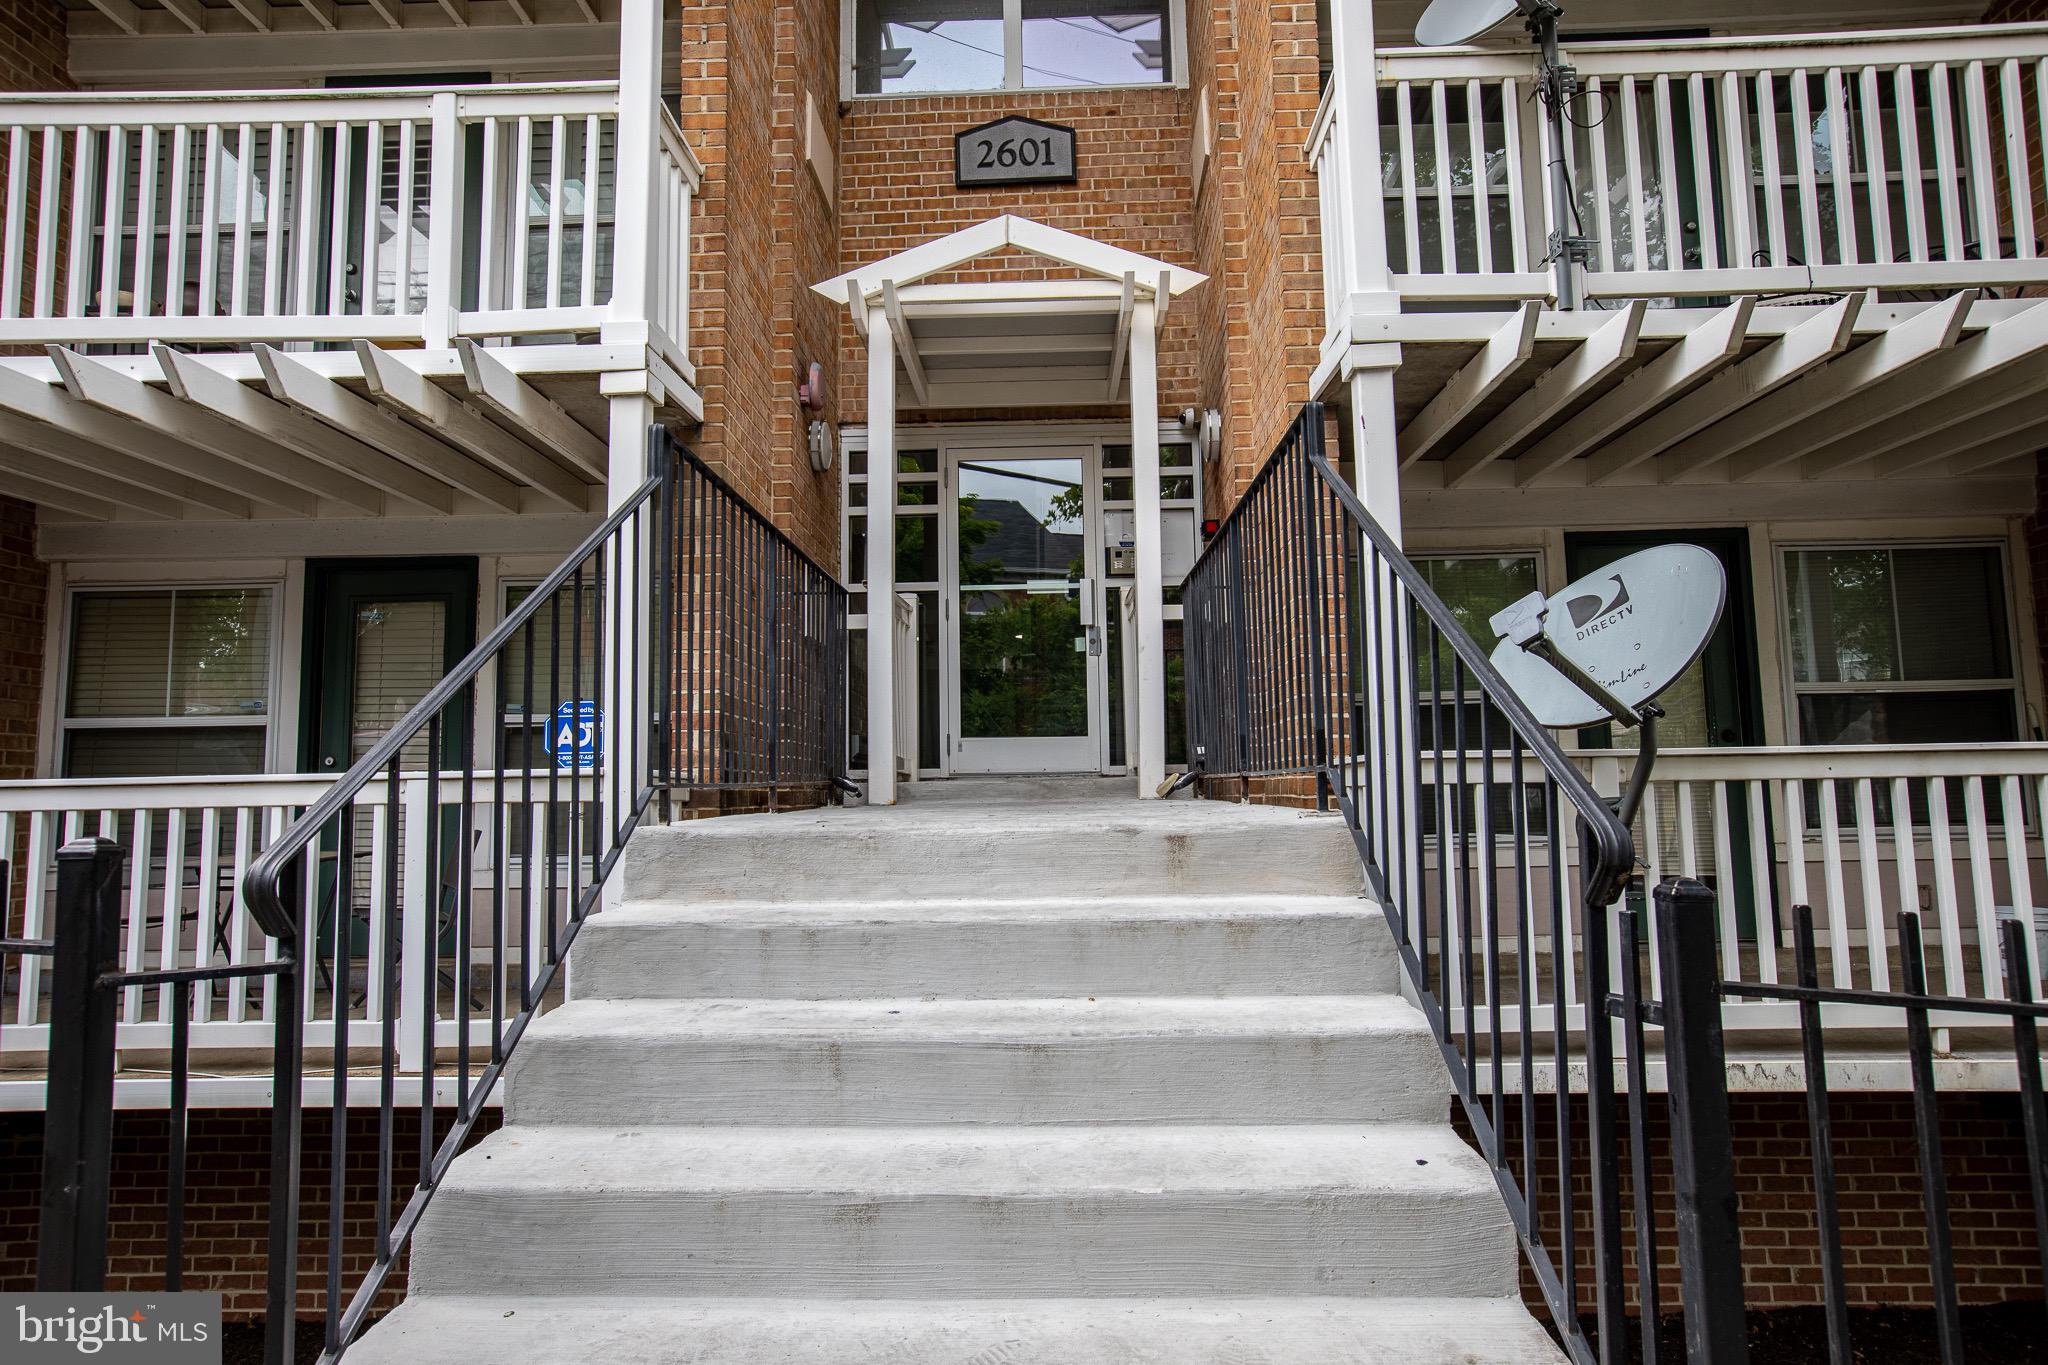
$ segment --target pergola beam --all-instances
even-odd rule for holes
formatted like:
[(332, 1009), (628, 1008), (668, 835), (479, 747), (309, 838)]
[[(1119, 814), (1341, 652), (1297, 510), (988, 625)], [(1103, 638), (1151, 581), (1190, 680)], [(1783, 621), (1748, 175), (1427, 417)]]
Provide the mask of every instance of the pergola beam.
[(203, 34), (207, 31), (205, 6), (197, 0), (158, 0), (162, 7), (180, 21), (192, 34)]
[(395, 460), (247, 386), (208, 360), (158, 347), (156, 356), (176, 397), (207, 410), (258, 437), (294, 451), (306, 458), (307, 469), (299, 476), (321, 493), (375, 515), (385, 512), (385, 494), (396, 494), (432, 511), (447, 513), (453, 510), (453, 491)]
[(1907, 476), (1924, 466), (1992, 442), (2002, 441), (2048, 420), (2048, 398), (2037, 392), (2022, 395), (2014, 401), (1980, 409), (1978, 416), (1948, 425), (1905, 448), (1888, 450), (1873, 457), (1867, 471), (1884, 478)]
[[(7, 371), (11, 396), (0, 403), (90, 440), (296, 516), (312, 516), (317, 504), (313, 495), (265, 472), (276, 463), (276, 449), (197, 413), (137, 379), (60, 346), (49, 349), (63, 382), (59, 387)], [(34, 400), (31, 406), (17, 406), (17, 398)]]
[(1514, 462), (1514, 482), (1523, 488), (1591, 450), (1665, 404), (1680, 398), (1740, 356), (1756, 303), (1754, 296), (1743, 296), (1715, 314), (1674, 345), (1550, 433)]
[[(1900, 425), (1910, 424), (1910, 411), (1926, 401), (1942, 402), (1947, 396), (1968, 391), (1974, 386), (1996, 379), (2000, 391), (2009, 399), (2040, 392), (2048, 378), (2043, 369), (2048, 362), (2048, 304), (2038, 303), (1998, 321), (1918, 370), (1911, 385), (1898, 385), (1870, 396), (1856, 407), (1854, 427), (1859, 429), (1904, 418)], [(1911, 462), (1910, 452), (1898, 450), (1880, 458), (1880, 471), (1888, 462), (1892, 467)], [(1830, 440), (1842, 429), (1839, 423), (1828, 435)], [(1880, 439), (1889, 441), (1890, 427)]]
[(885, 279), (882, 289), (884, 312), (889, 325), (895, 336), (897, 350), (919, 405), (923, 405), (928, 399), (929, 385), (916, 343), (904, 314), (894, 281)]
[(580, 512), (589, 507), (589, 486), (494, 423), (461, 404), (396, 355), (360, 338), (354, 343), (371, 396), (420, 423), (448, 443), (505, 474), (529, 484), (565, 507)]
[(1536, 300), (1523, 303), (1515, 313), (1447, 383), (1424, 409), (1400, 431), (1397, 440), (1400, 462), (1404, 468), (1420, 460), (1467, 417), (1530, 357), (1541, 307)]
[(2048, 447), (2048, 422), (2042, 422), (1998, 438), (1956, 451), (1947, 457), (1946, 474), (1951, 477), (1974, 475), (2009, 460), (2034, 454)]
[(0, 413), (0, 443), (41, 458), (55, 468), (69, 467), (60, 475), (44, 475), (49, 481), (63, 482), (89, 478), (109, 500), (149, 512), (149, 505), (138, 505), (117, 494), (118, 486), (125, 484), (140, 490), (153, 504), (167, 497), (198, 505), (231, 518), (246, 519), (252, 514), (250, 499), (222, 490), (166, 468), (106, 448), (62, 430), (8, 413)]
[(368, 5), (390, 30), (399, 30), (405, 27), (401, 7), (404, 0), (367, 0)]
[[(1810, 447), (1788, 432), (1803, 425), (1810, 429), (1823, 421), (1832, 431), (1857, 430), (1868, 424), (1860, 396), (1958, 344), (1976, 291), (1963, 291), (1892, 327), (1870, 343), (1737, 413), (1670, 453), (1672, 463), (1695, 469), (1724, 461), (1731, 479), (1761, 480), (1797, 460)], [(1853, 413), (1844, 406), (1856, 400)]]
[(274, 348), (260, 344), (252, 347), (272, 396), (316, 418), (431, 477), (471, 493), (507, 511), (519, 511), (519, 489), (513, 483), (441, 441), (417, 429), (371, 401), (348, 390), (335, 381)]
[(1503, 457), (1628, 361), (1636, 350), (1647, 305), (1644, 300), (1633, 300), (1585, 341), (1566, 360), (1547, 371), (1523, 394), (1445, 459), (1444, 487), (1457, 487), (1478, 470)]
[(1122, 281), (1117, 323), (1111, 345), (1106, 395), (1106, 401), (1114, 402), (1118, 395), (1127, 358), (1135, 303), (1135, 273), (1126, 271)]
[(85, 494), (67, 484), (42, 480), (11, 466), (9, 452), (0, 451), (0, 469), (5, 471), (13, 493), (26, 501), (64, 511), (93, 520), (109, 521), (114, 519), (117, 510), (111, 502)]
[(1792, 329), (1753, 356), (1723, 370), (1681, 398), (1632, 425), (1589, 458), (1588, 484), (1605, 483), (1713, 424), (1717, 419), (1771, 392), (1846, 349), (1866, 295), (1857, 293), (1848, 295)]
[(230, 5), (257, 32), (268, 33), (272, 31), (274, 24), (274, 13), (272, 5), (266, 0), (229, 0)]
[(458, 338), (456, 346), (468, 388), (476, 401), (526, 434), (529, 440), (577, 471), (599, 482), (607, 477), (609, 458), (605, 442), (590, 434), (563, 409), (469, 338)]
[(127, 0), (88, 0), (92, 7), (111, 21), (126, 34), (136, 35), (142, 32), (142, 22), (139, 7)]
[(307, 12), (321, 29), (330, 32), (336, 31), (339, 27), (336, 0), (297, 0), (298, 5)]
[(2048, 389), (2048, 367), (2042, 373), (2020, 379), (2001, 375), (1962, 386), (1922, 402), (1886, 421), (1875, 430), (1866, 429), (1839, 436), (1802, 457), (1801, 474), (1808, 479), (1823, 477), (1838, 469), (1881, 458), (1909, 447), (1922, 448), (1955, 429), (2002, 416), (2012, 421), (2012, 414)]

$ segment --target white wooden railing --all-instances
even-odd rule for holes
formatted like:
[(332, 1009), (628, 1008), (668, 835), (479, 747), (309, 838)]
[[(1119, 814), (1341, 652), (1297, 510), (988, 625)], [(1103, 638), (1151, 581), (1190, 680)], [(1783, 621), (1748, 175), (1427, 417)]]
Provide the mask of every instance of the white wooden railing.
[(0, 102), (5, 197), (0, 239), (0, 342), (120, 343), (374, 340), (440, 346), (460, 335), (492, 340), (592, 335), (607, 319), (617, 234), (657, 232), (657, 330), (676, 362), (687, 356), (687, 244), (699, 166), (672, 120), (661, 111), (653, 221), (647, 225), (615, 223), (617, 82), (459, 88), (132, 95), (13, 94)]
[[(564, 870), (547, 877), (546, 827), (564, 830), (577, 797), (589, 798), (591, 779), (544, 772), (508, 774), (501, 819), (488, 773), (475, 782), (465, 819), (460, 774), (444, 776), (435, 807), (424, 772), (401, 778), (396, 819), (383, 801), (364, 812), (350, 847), (350, 895), (337, 891), (340, 849), (326, 851), (320, 883), (303, 888), (302, 934), (320, 961), (305, 973), (301, 1008), (307, 1048), (332, 1047), (339, 1017), (351, 1045), (378, 1046), (386, 1017), (396, 1017), (404, 1067), (416, 1071), (423, 1056), (423, 1015), (433, 1009), (439, 1046), (457, 1042), (457, 988), (469, 995), (471, 1041), (488, 1044), (492, 977), (502, 968), (504, 989), (513, 996), (544, 969), (549, 920), (565, 923), (571, 879)], [(242, 876), (253, 859), (331, 785), (329, 777), (288, 775), (226, 778), (0, 782), (0, 861), (5, 863), (7, 927), (30, 940), (49, 936), (56, 892), (55, 853), (65, 840), (94, 834), (117, 841), (125, 852), (121, 939), (124, 970), (273, 960), (278, 945), (258, 929), (243, 898)], [(195, 1055), (267, 1047), (281, 987), (267, 980), (194, 987), (190, 1036)], [(47, 966), (38, 957), (0, 961), (0, 1052), (38, 1054), (47, 1047)], [(389, 998), (381, 967), (394, 930), (385, 859), (395, 856), (402, 904), (434, 907), (442, 943), (437, 970), (399, 953), (396, 1000)], [(170, 993), (139, 987), (124, 992), (116, 1042), (123, 1049), (160, 1050), (171, 1045)], [(505, 857), (527, 901), (523, 929), (497, 951), (489, 930), (497, 917), (484, 892), (492, 857)], [(446, 821), (437, 868), (428, 866), (429, 824), (437, 807)], [(350, 923), (337, 943), (336, 910), (345, 906)], [(471, 931), (459, 935), (455, 922), (466, 915)]]
[[(1593, 260), (1581, 283), (1590, 296), (1665, 298), (1869, 288), (1924, 290), (2028, 285), (2048, 280), (2037, 223), (2045, 187), (2035, 184), (2048, 116), (2048, 24), (1582, 45), (1566, 50), (1585, 87), (1566, 135), (1578, 217), (1569, 227), (1593, 240)], [(1402, 295), (1420, 298), (1530, 298), (1552, 292), (1547, 243), (1554, 229), (1543, 173), (1551, 158), (1550, 133), (1534, 91), (1535, 60), (1524, 52), (1385, 50), (1378, 61), (1380, 168), (1389, 268)], [(1324, 180), (1324, 258), (1342, 258), (1348, 240), (1333, 187), (1346, 133), (1325, 110), (1308, 150)], [(1333, 311), (1349, 287), (1341, 269), (1324, 284)]]
[[(1716, 888), (1723, 979), (1766, 984), (1796, 981), (1791, 910), (1802, 903), (1813, 909), (1822, 984), (1875, 990), (1902, 989), (1897, 917), (1901, 909), (1921, 914), (1930, 990), (1966, 997), (2007, 997), (1996, 926), (2003, 915), (2018, 915), (2037, 964), (2044, 962), (2036, 908), (2048, 908), (2048, 846), (2044, 846), (2042, 816), (2048, 805), (2048, 744), (1674, 750), (1660, 755), (1636, 825), (1641, 877), (1633, 898), (1665, 876), (1696, 876)], [(1564, 952), (1567, 982), (1575, 983), (1583, 926), (1570, 917), (1563, 925), (1531, 924), (1531, 996), (1540, 1003), (1553, 997), (1553, 954)], [(1796, 1029), (1795, 1007), (1736, 996), (1723, 1013), (1731, 1030)], [(1575, 758), (1603, 792), (1619, 792), (1634, 760), (1630, 752), (1580, 751)], [(1833, 1028), (1899, 1029), (1898, 1011), (1830, 1005), (1825, 1020)], [(1478, 934), (1488, 916), (1516, 905), (1511, 871), (1502, 871), (1492, 905), (1475, 882), (1471, 920)], [(1550, 874), (1547, 865), (1528, 867), (1532, 902)], [(1512, 776), (1506, 759), (1495, 759), (1496, 791), (1506, 793)], [(1503, 992), (1520, 988), (1512, 964), (1501, 973)], [(1967, 1028), (1974, 1020), (1958, 1014), (1936, 1023)], [(1563, 846), (1576, 861), (1575, 832), (1565, 829)], [(1493, 828), (1505, 828), (1506, 809), (1494, 813)], [(1579, 1007), (1576, 985), (1567, 986), (1569, 1006)], [(1523, 774), (1532, 785), (1541, 780), (1532, 763)], [(1460, 890), (1454, 876), (1445, 884), (1454, 901)]]

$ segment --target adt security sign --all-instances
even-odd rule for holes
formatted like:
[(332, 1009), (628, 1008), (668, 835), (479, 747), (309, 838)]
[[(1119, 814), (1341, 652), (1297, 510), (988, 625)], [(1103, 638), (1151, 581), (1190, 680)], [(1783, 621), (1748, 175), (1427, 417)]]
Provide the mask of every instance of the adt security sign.
[(595, 769), (601, 758), (602, 716), (595, 701), (563, 702), (556, 712), (551, 730), (551, 748), (559, 770)]

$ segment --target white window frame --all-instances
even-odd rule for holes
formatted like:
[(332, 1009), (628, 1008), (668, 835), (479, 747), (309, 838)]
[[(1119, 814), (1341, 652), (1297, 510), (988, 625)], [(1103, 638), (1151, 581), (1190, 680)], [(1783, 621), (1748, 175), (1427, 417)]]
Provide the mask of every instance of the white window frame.
[[(281, 690), (286, 670), (286, 583), (280, 578), (250, 577), (165, 580), (159, 579), (84, 580), (66, 583), (57, 641), (60, 661), (52, 697), (51, 741), (46, 768), (51, 777), (60, 779), (67, 765), (69, 735), (77, 730), (251, 728), (263, 729), (263, 773), (280, 770), (279, 741), (285, 727), (280, 727)], [(198, 593), (239, 589), (262, 590), (270, 594), (271, 606), (265, 709), (260, 720), (247, 717), (119, 717), (73, 718), (68, 715), (69, 692), (75, 660), (75, 634), (78, 599), (83, 595), (112, 595), (154, 593)]]
[[(1908, 539), (1842, 538), (1785, 540), (1772, 543), (1775, 582), (1772, 606), (1776, 619), (1787, 744), (1797, 746), (1817, 744), (1803, 735), (1799, 701), (1803, 694), (1898, 692), (2008, 691), (2012, 695), (2015, 734), (2023, 738), (2028, 730), (2029, 699), (2018, 614), (2018, 590), (2009, 540), (1992, 535)], [(2004, 679), (1954, 679), (1924, 682), (1840, 683), (1799, 683), (1796, 678), (1789, 594), (1791, 590), (1790, 557), (1800, 552), (1939, 549), (1944, 548), (1992, 549), (1998, 557), (2003, 588), (2003, 605), (2011, 671)]]
[(1184, 89), (1188, 86), (1188, 43), (1187, 0), (1169, 0), (1163, 31), (1167, 39), (1167, 70), (1159, 81), (1064, 85), (1025, 85), (1023, 79), (1022, 44), (1022, 0), (1003, 0), (1004, 45), (1004, 80), (1000, 87), (903, 91), (859, 92), (856, 64), (856, 0), (841, 0), (842, 97), (848, 101), (937, 98), (966, 95), (997, 95), (1084, 91)]

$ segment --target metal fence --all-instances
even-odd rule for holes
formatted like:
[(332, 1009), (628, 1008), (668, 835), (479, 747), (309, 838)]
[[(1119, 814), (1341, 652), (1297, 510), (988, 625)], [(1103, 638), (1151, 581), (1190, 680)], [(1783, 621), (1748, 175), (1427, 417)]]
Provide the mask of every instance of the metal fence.
[[(468, 1140), (526, 1026), (559, 996), (561, 964), (643, 817), (692, 785), (835, 786), (843, 781), (846, 593), (709, 469), (655, 428), (651, 475), (456, 668), (257, 853), (240, 887), (262, 941), (234, 960), (121, 971), (124, 845), (94, 837), (62, 849), (51, 938), (0, 940), (0, 961), (53, 962), (40, 1288), (97, 1289), (106, 1273), (116, 1029), (124, 995), (152, 988), (169, 992), (172, 1082), (164, 1288), (183, 1285), (185, 1150), (193, 991), (267, 978), (273, 1064), (265, 1362), (291, 1361), (304, 1220), (331, 1230), (322, 1247), (305, 1249), (325, 1306), (324, 1361), (338, 1359), (362, 1331), (448, 1168)], [(368, 1091), (377, 1114), (375, 1210), (363, 1233), (344, 1215), (352, 1137), (342, 1115)], [(407, 1006), (382, 1009), (342, 1047), (308, 1050), (304, 1028), (324, 999), (341, 1018), (372, 993)], [(302, 1115), (319, 1103), (332, 1104), (330, 1188), (301, 1188)], [(400, 1150), (395, 1113), (419, 1107), (418, 1151)]]
[[(1826, 1135), (1825, 1012), (1897, 1010), (1907, 1024), (1932, 1270), (1946, 1365), (1961, 1358), (1928, 1018), (1950, 1009), (2012, 1030), (2038, 1231), (2047, 1256), (2037, 1026), (2043, 1011), (2021, 928), (2005, 928), (2006, 999), (1929, 997), (1917, 914), (1899, 921), (1900, 991), (1816, 986), (1811, 908), (1796, 908), (1803, 976), (1798, 987), (1725, 978), (1714, 892), (1694, 879), (1656, 881), (1648, 910), (1623, 903), (1638, 862), (1630, 830), (1489, 663), (1484, 651), (1333, 470), (1323, 452), (1323, 409), (1306, 406), (1187, 578), (1188, 721), (1194, 765), (1207, 779), (1305, 777), (1350, 826), (1368, 888), (1383, 907), (1411, 991), (1437, 1040), (1459, 1104), (1494, 1175), (1555, 1331), (1578, 1365), (1659, 1358), (1659, 1243), (1674, 1244), (1687, 1359), (1732, 1365), (1746, 1358), (1744, 1297), (1722, 1021), (1724, 997), (1797, 1002), (1807, 1047), (1807, 1101), (1817, 1115), (1811, 1167), (1822, 1236), (1833, 1240), (1836, 1178)], [(1836, 1361), (1848, 1361), (1846, 1295), (1838, 1247), (1824, 1288)], [(1673, 1139), (1660, 1151), (1647, 1138), (1660, 1106), (1667, 1108)], [(1673, 1190), (1677, 1217), (1662, 1228), (1652, 1191)], [(1581, 1278), (1582, 1228), (1591, 1233), (1591, 1284)], [(1667, 1095), (1651, 1092), (1647, 1065), (1662, 1061)]]

